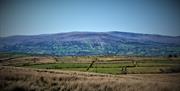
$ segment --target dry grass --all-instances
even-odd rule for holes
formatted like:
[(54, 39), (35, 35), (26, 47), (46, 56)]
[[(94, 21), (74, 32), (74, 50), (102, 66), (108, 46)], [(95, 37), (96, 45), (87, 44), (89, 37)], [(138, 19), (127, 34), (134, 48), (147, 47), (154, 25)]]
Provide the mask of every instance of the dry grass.
[(142, 75), (118, 75), (120, 76), (102, 74), (92, 73), (80, 72), (68, 71), (48, 70), (42, 70), (23, 68), (11, 67), (7, 67), (1, 66), (0, 69), (0, 91), (179, 91), (180, 87), (180, 75), (179, 73), (173, 74), (158, 74), (150, 75), (152, 74)]
[[(56, 63), (56, 61), (53, 57), (47, 56), (48, 57), (44, 56), (25, 56), (27, 57), (22, 57), (16, 58), (9, 60), (7, 60), (0, 62), (0, 65), (17, 66), (22, 65), (36, 64), (51, 63)], [(0, 58), (0, 60), (3, 60), (3, 58)]]

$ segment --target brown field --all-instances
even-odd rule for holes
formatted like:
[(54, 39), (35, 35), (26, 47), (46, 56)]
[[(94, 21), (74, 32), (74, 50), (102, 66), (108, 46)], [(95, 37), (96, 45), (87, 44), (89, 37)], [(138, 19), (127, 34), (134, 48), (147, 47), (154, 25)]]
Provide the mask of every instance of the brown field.
[(25, 68), (17, 67), (13, 67), (1, 66), (0, 69), (0, 91), (179, 91), (180, 87), (180, 73), (164, 74), (137, 74), (117, 75), (102, 74), (96, 73), (83, 72), (69, 71), (52, 70), (38, 69)]

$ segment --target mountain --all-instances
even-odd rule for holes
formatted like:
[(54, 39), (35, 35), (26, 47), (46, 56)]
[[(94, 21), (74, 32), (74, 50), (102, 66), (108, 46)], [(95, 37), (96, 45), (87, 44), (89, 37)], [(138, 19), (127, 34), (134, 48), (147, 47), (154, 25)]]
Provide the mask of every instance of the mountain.
[(42, 54), (59, 55), (63, 56), (68, 55), (122, 55), (143, 56), (165, 56), (171, 54), (180, 54), (180, 36), (165, 36), (161, 35), (145, 34), (135, 33), (121, 32), (113, 31), (111, 32), (71, 32), (67, 33), (49, 34), (38, 35), (26, 36), (19, 36), (1, 37), (0, 40), (0, 52), (16, 52), (31, 53)]

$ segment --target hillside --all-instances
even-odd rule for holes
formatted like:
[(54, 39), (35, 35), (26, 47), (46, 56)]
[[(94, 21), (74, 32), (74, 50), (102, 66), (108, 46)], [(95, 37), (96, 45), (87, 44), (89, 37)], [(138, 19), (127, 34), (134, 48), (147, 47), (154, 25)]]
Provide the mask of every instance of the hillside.
[(59, 55), (63, 56), (68, 55), (117, 55), (140, 56), (165, 56), (171, 54), (180, 54), (180, 37), (158, 35), (146, 34), (133, 33), (123, 32), (111, 31), (113, 32), (71, 32), (67, 33), (49, 34), (38, 35), (28, 36), (19, 36), (1, 37), (0, 40), (0, 51), (3, 52), (16, 52), (31, 53), (42, 54)]

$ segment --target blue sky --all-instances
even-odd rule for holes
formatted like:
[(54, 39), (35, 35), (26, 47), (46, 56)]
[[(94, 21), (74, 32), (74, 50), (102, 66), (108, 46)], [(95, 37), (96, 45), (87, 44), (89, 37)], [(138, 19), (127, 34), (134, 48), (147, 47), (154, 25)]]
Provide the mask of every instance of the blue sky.
[(31, 35), (44, 34), (65, 32), (80, 31), (100, 32), (113, 31), (132, 32), (139, 33), (156, 34), (176, 36), (180, 36), (180, 2), (177, 0), (0, 0), (0, 36), (23, 35)]

